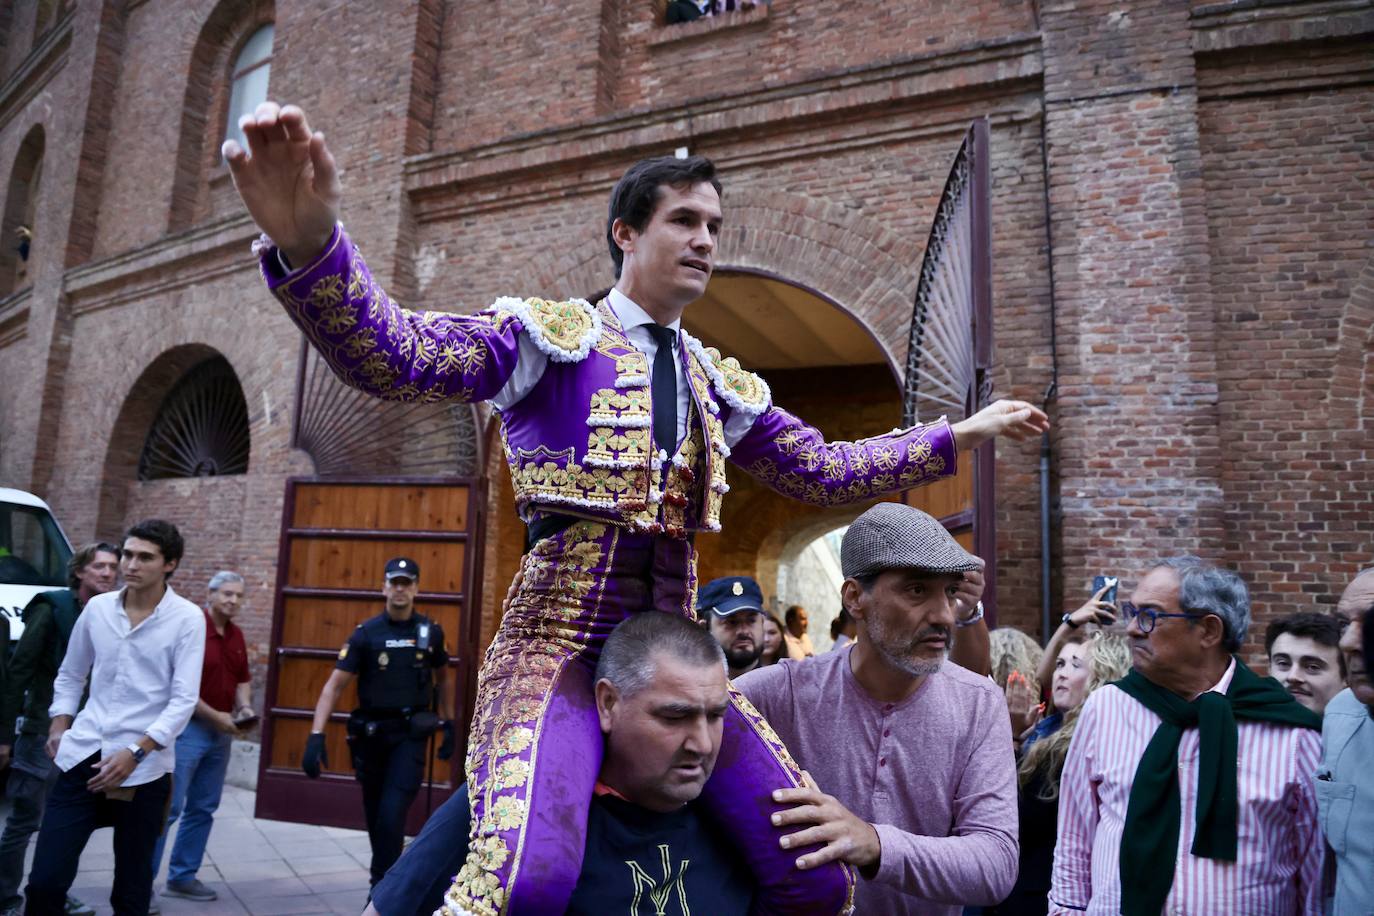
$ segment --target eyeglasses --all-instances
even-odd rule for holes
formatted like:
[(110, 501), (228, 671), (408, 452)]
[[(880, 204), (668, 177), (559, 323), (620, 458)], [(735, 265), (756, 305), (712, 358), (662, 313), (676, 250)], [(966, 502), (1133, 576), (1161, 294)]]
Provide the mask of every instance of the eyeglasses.
[(1153, 631), (1158, 618), (1175, 618), (1198, 619), (1208, 616), (1206, 613), (1186, 611), (1179, 613), (1158, 611), (1148, 607), (1140, 608), (1128, 601), (1124, 601), (1121, 606), (1123, 615), (1127, 622), (1136, 621), (1141, 632), (1147, 634)]

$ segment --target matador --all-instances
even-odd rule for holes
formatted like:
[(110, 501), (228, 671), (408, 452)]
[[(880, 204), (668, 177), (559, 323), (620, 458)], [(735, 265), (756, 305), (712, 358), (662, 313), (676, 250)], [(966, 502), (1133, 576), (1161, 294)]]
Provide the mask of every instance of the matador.
[[(680, 328), (682, 310), (703, 294), (713, 268), (722, 215), (715, 167), (703, 157), (650, 159), (631, 167), (612, 190), (606, 234), (617, 283), (600, 301), (504, 296), (476, 314), (407, 310), (384, 293), (338, 221), (340, 186), (333, 157), (298, 107), (265, 103), (242, 121), (249, 150), (229, 140), (224, 151), (240, 194), (265, 238), (258, 250), (268, 287), (339, 377), (361, 391), (398, 401), (490, 401), (497, 409), (518, 510), (530, 531), (524, 574), (481, 668), (465, 766), (472, 812), (470, 853), (446, 897), (447, 913), (536, 914), (563, 912), (579, 875), (587, 817), (602, 751), (591, 683), (600, 645), (620, 619), (644, 611), (694, 615), (696, 532), (718, 530), (728, 461), (785, 495), (820, 506), (860, 503), (954, 474), (957, 452), (1001, 433), (1018, 439), (1046, 429), (1045, 415), (1027, 403), (1003, 400), (952, 426), (943, 419), (854, 442), (827, 442), (817, 430), (773, 404), (766, 382)], [(714, 773), (677, 767), (664, 780), (706, 781), (700, 798), (729, 832), (756, 877), (759, 913), (837, 913), (851, 906), (855, 877), (838, 844), (781, 849), (771, 791), (801, 785), (802, 774), (776, 734), (742, 696), (733, 692)]]

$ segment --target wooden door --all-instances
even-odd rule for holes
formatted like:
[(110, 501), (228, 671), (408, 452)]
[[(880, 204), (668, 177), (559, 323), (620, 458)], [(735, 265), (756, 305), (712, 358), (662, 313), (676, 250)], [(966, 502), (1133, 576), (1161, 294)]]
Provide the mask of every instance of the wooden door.
[(437, 760), (437, 737), (427, 764), (426, 780), (410, 813), (407, 832), (416, 833), (431, 809), (441, 804), (461, 781), (467, 724), (470, 720), (477, 666), (478, 600), (481, 518), (486, 499), (480, 482), (467, 480), (291, 479), (287, 484), (279, 561), (256, 809), (257, 817), (306, 823), (363, 828), (361, 793), (351, 767), (343, 725), (358, 702), (353, 686), (341, 698), (326, 729), (327, 765), (319, 780), (309, 780), (299, 768), (315, 705), (344, 643), (358, 624), (384, 610), (381, 588), (385, 561), (398, 555), (413, 558), (421, 569), (416, 609), (442, 625), (450, 657), (449, 679), (459, 726), (457, 751), (449, 762)]

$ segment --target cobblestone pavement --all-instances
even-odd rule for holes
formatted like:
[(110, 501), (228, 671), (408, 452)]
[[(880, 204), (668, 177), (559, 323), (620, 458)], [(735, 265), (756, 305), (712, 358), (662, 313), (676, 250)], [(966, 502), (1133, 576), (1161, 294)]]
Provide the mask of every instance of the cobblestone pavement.
[[(289, 914), (345, 914), (359, 916), (367, 900), (370, 849), (365, 832), (256, 819), (253, 815), (255, 792), (226, 785), (207, 847), (206, 857), (198, 877), (219, 894), (218, 900), (205, 903), (160, 896), (166, 870), (165, 860), (159, 874), (154, 899), (165, 916), (218, 916), (222, 914), (253, 914), (257, 916), (285, 916)], [(100, 916), (111, 914), (108, 897), (113, 876), (112, 828), (96, 831), (85, 849), (72, 893), (97, 909)], [(0, 816), (8, 816), (8, 804), (0, 806)], [(175, 831), (163, 855), (169, 857)]]

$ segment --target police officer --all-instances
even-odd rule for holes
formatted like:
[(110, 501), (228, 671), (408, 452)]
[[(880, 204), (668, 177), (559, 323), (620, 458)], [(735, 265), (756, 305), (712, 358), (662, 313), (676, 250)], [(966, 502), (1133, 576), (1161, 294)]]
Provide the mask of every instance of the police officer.
[[(444, 733), (438, 757), (448, 761), (454, 752), (452, 697), (446, 674), (447, 655), (440, 626), (414, 610), (420, 568), (411, 558), (394, 558), (385, 564), (383, 593), (386, 599), (386, 611), (360, 624), (340, 651), (336, 665), (317, 702), (302, 765), (307, 776), (317, 779), (326, 762), (324, 728), (342, 692), (357, 677), (360, 706), (348, 718), (348, 739), (353, 765), (362, 789), (366, 822), (372, 849), (371, 884), (377, 884), (402, 851), (405, 817), (422, 781), (427, 741), (437, 728)], [(433, 710), (437, 688), (439, 715)]]
[(753, 578), (742, 576), (733, 576), (712, 580), (699, 590), (697, 604), (698, 616), (726, 654), (729, 678), (733, 679), (757, 668), (764, 646), (763, 594), (761, 588)]

